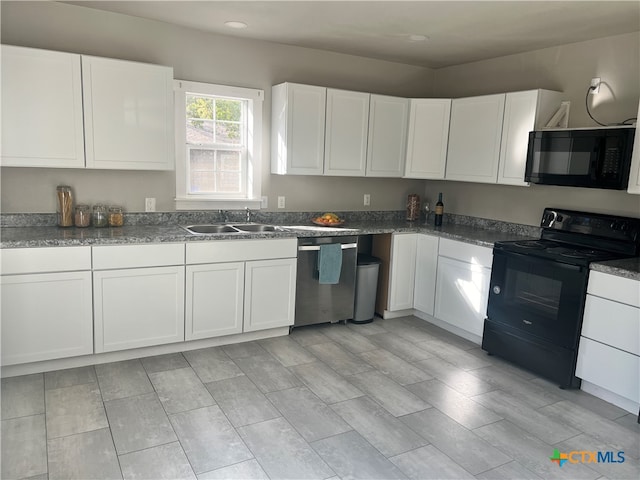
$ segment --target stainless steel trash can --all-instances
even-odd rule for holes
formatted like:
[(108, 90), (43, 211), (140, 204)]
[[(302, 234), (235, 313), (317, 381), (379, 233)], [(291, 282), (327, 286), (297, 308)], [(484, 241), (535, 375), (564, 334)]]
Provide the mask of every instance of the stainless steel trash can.
[(355, 303), (353, 323), (359, 324), (372, 322), (375, 314), (375, 307), (379, 267), (381, 262), (378, 258), (363, 254), (358, 254), (357, 261), (356, 284)]

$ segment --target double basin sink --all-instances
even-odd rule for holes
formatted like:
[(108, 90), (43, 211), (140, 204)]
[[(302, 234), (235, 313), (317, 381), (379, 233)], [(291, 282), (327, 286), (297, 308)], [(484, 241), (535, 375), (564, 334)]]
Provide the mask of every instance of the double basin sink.
[(193, 235), (206, 235), (232, 233), (253, 233), (287, 231), (286, 229), (278, 226), (263, 224), (248, 223), (246, 224), (207, 224), (184, 226), (183, 228)]

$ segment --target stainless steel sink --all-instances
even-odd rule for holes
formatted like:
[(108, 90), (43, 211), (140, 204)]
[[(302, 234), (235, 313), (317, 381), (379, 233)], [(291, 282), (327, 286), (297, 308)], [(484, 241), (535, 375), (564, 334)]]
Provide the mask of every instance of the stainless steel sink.
[(205, 224), (201, 225), (182, 226), (190, 233), (196, 235), (207, 235), (227, 233), (239, 233), (266, 232), (285, 231), (282, 227), (272, 225), (260, 224)]
[(202, 225), (194, 225), (182, 227), (192, 234), (203, 235), (209, 234), (232, 233), (240, 233), (239, 230), (229, 225), (215, 224), (206, 224)]
[(238, 230), (246, 232), (270, 232), (283, 230), (281, 228), (272, 225), (258, 224), (235, 224), (231, 226)]

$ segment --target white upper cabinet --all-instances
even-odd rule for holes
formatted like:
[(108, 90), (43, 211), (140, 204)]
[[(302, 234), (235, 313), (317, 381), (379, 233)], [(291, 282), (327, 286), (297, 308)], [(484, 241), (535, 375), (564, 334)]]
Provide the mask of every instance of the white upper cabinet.
[(336, 176), (365, 176), (366, 168), (370, 94), (366, 93), (331, 89), (327, 89), (326, 114), (324, 174)]
[(94, 57), (83, 56), (82, 61), (86, 154), (87, 167), (96, 168), (149, 170), (172, 170), (174, 165), (173, 132), (173, 69), (168, 67)]
[(562, 93), (546, 90), (531, 90), (527, 91), (507, 93), (505, 103), (498, 176), (497, 183), (504, 184), (527, 186), (529, 184), (524, 181), (529, 132), (544, 127), (560, 105), (562, 98)]
[(407, 138), (407, 127), (409, 103), (408, 99), (402, 98), (371, 94), (370, 99), (366, 172), (366, 176), (379, 177), (402, 177), (404, 172)]
[(283, 83), (272, 87), (272, 106), (271, 173), (276, 174), (305, 175), (322, 175), (324, 162), (325, 111), (326, 99), (326, 88), (292, 83)]
[(173, 88), (173, 69), (168, 67), (51, 51), (2, 45), (2, 166), (156, 170), (170, 170), (174, 168)]
[(411, 99), (410, 108), (405, 171), (404, 176), (408, 178), (431, 179), (442, 179), (445, 175), (445, 170), (451, 106), (451, 99)]
[(450, 126), (445, 178), (449, 180), (454, 180), (485, 183), (496, 183), (497, 179), (505, 99), (505, 94), (498, 94), (458, 99), (452, 100)]
[(1, 103), (2, 131), (2, 166), (39, 167), (71, 167), (82, 168), (85, 164), (84, 152), (81, 65), (80, 55), (4, 45), (1, 50)]
[[(630, 176), (628, 186), (628, 193), (640, 194), (640, 129), (640, 125), (637, 125), (636, 128), (634, 140), (634, 149), (632, 154), (632, 158)], [(640, 118), (640, 103), (639, 108), (638, 118)]]

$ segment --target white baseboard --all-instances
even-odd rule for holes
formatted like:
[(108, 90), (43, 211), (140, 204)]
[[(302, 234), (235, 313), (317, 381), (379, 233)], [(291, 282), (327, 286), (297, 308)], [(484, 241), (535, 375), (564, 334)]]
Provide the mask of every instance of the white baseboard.
[(639, 414), (640, 404), (628, 399), (608, 390), (586, 381), (582, 380), (580, 389), (592, 395), (615, 405), (633, 414)]
[(407, 310), (402, 310), (394, 311), (384, 310), (382, 319), (391, 319), (403, 317), (413, 315), (415, 315), (415, 310), (413, 309), (405, 309)]
[(85, 366), (173, 353), (188, 351), (203, 348), (232, 344), (280, 336), (289, 335), (289, 326), (266, 330), (184, 342), (112, 352), (95, 354), (15, 365), (1, 367), (1, 374), (2, 378)]
[(414, 315), (420, 319), (439, 327), (465, 339), (470, 341), (478, 345), (482, 345), (482, 337), (475, 334), (467, 331), (436, 318), (421, 311), (415, 310)]

